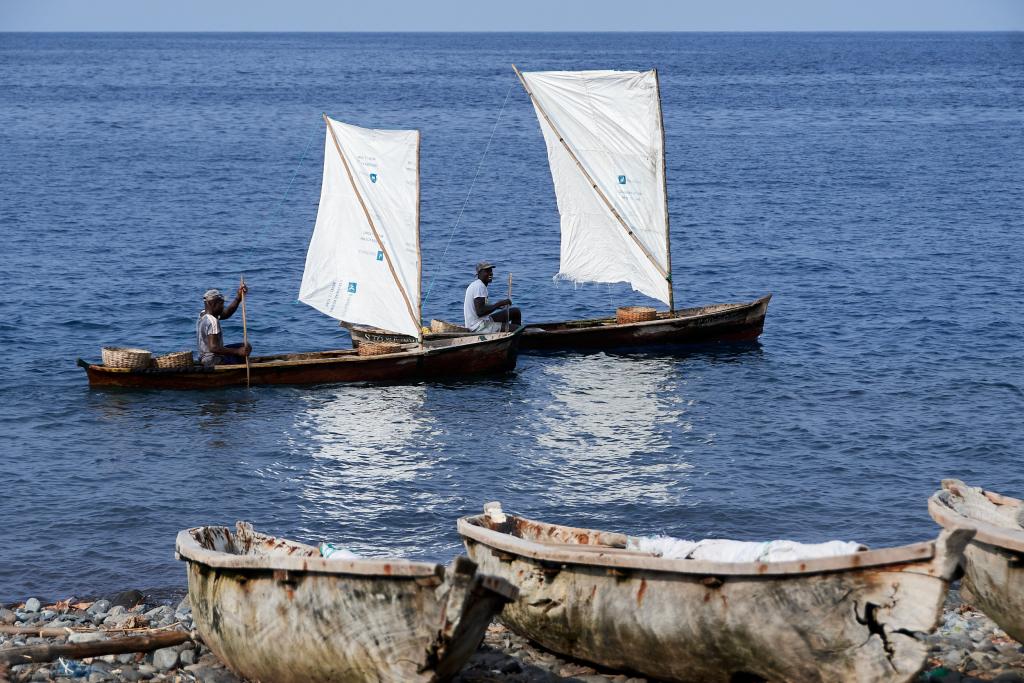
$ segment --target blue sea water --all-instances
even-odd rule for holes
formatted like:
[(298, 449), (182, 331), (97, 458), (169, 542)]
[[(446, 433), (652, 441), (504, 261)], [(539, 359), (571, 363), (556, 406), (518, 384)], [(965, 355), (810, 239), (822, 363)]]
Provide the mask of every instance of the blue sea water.
[[(949, 475), (1011, 495), (1024, 495), (1024, 283), (1024, 36), (1020, 34), (607, 34), (0, 34), (0, 451), (0, 600), (184, 586), (184, 568), (172, 558), (175, 533), (190, 526), (250, 520), (260, 529), (305, 541), (332, 540), (361, 553), (447, 560), (460, 549), (454, 521), (493, 499), (532, 517), (631, 532), (740, 538), (849, 539), (880, 546), (934, 537), (925, 499)], [(476, 381), (389, 386), (276, 387), (185, 393), (90, 390), (75, 358), (98, 358), (100, 346), (122, 344), (167, 351), (189, 348), (204, 289), (233, 289), (243, 271), (249, 284), (248, 327), (257, 353), (331, 348), (348, 343), (334, 321), (295, 301), (317, 205), (324, 140), (320, 112), (363, 126), (421, 129), (425, 316), (456, 319), (476, 260), (496, 260), (498, 283), (513, 272), (515, 299), (530, 320), (594, 316), (645, 300), (622, 286), (557, 284), (558, 219), (539, 126), (511, 63), (527, 70), (658, 67), (663, 91), (676, 298), (684, 306), (773, 296), (761, 345), (670, 355), (575, 354), (521, 357), (515, 374)], [(224, 325), (229, 342), (242, 336), (238, 316)]]

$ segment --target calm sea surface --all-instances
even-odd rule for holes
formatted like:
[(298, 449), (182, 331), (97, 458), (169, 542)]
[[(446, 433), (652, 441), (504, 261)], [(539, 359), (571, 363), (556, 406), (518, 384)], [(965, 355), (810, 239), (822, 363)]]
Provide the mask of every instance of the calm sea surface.
[[(754, 539), (857, 540), (877, 546), (922, 540), (935, 535), (925, 498), (949, 475), (1013, 495), (1024, 495), (1024, 34), (135, 34), (0, 34), (0, 520), (0, 600), (183, 586), (185, 568), (172, 557), (175, 533), (189, 526), (251, 520), (258, 528), (305, 541), (333, 540), (362, 553), (448, 560), (460, 548), (454, 521), (493, 499), (532, 517), (633, 532)], [(592, 316), (645, 300), (622, 286), (557, 284), (558, 218), (539, 123), (509, 64), (529, 70), (658, 67), (663, 89), (676, 298), (683, 306), (774, 296), (760, 346), (679, 354), (522, 356), (515, 374), (478, 381), (391, 386), (331, 386), (178, 393), (90, 391), (75, 358), (98, 358), (100, 345), (134, 345), (165, 352), (190, 347), (204, 289), (232, 289), (243, 271), (251, 287), (248, 327), (257, 353), (332, 348), (349, 343), (334, 321), (295, 301), (319, 195), (324, 131), (319, 113), (368, 127), (421, 129), (425, 316), (458, 319), (474, 261), (497, 261), (496, 283), (513, 273), (515, 298), (529, 320)], [(224, 324), (229, 342), (241, 339), (240, 319)]]

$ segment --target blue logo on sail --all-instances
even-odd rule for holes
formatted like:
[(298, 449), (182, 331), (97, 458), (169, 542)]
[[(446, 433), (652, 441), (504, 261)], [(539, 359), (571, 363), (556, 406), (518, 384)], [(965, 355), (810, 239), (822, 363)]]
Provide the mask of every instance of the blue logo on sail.
[(626, 176), (624, 175), (619, 175), (618, 178), (618, 182), (621, 186), (626, 184)]
[(384, 259), (384, 255), (383, 251), (378, 251), (376, 256), (376, 260), (379, 261), (383, 261)]
[(352, 294), (356, 293), (357, 289), (357, 283), (355, 282), (348, 282), (347, 287), (347, 292)]
[(370, 172), (369, 177), (372, 183), (376, 183), (377, 181), (377, 174), (375, 173), (371, 173)]

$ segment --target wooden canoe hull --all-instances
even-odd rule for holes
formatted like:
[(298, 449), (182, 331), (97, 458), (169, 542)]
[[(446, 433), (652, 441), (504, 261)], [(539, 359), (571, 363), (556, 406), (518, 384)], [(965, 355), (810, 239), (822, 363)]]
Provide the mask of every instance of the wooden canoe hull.
[[(347, 382), (398, 382), (439, 379), (450, 379), (511, 371), (516, 364), (521, 333), (503, 333), (428, 342), (424, 348), (404, 350), (399, 353), (376, 356), (359, 356), (355, 351), (346, 349), (314, 353), (256, 357), (250, 359), (249, 380), (253, 385), (271, 385), (278, 384), (299, 385)], [(247, 385), (246, 366), (230, 365), (211, 368), (126, 370), (80, 361), (87, 371), (90, 387), (119, 387), (143, 389), (202, 389)]]
[(518, 633), (555, 652), (602, 666), (668, 681), (702, 681), (728, 683), (735, 680), (808, 681), (909, 681), (924, 666), (929, 646), (912, 635), (933, 630), (938, 623), (949, 582), (970, 532), (945, 532), (934, 542), (806, 562), (736, 564), (664, 559), (611, 548), (598, 550), (593, 544), (624, 544), (624, 536), (530, 521), (512, 516), (499, 525), (484, 515), (460, 519), (459, 528), (469, 554), (485, 572), (504, 577), (520, 589), (519, 598), (504, 610), (501, 620)]
[(351, 682), (431, 683), (447, 680), (458, 672), (479, 644), (491, 619), (516, 592), (507, 582), (478, 574), (474, 564), (463, 557), (447, 570), (439, 565), (392, 560), (323, 560), (312, 547), (255, 533), (260, 545), (238, 555), (241, 527), (234, 535), (225, 527), (201, 527), (180, 532), (177, 547), (179, 557), (187, 562), (189, 593), (195, 624), (205, 643), (234, 671), (247, 680), (282, 683)]
[[(755, 301), (742, 303), (722, 304), (678, 310), (672, 315), (663, 311), (656, 320), (636, 323), (618, 324), (614, 318), (538, 323), (525, 325), (520, 351), (608, 350), (649, 349), (690, 345), (748, 342), (755, 341), (763, 331), (768, 304), (771, 298), (770, 294)], [(345, 323), (344, 327), (348, 330), (355, 344), (367, 341), (407, 343), (413, 338), (383, 330)], [(428, 334), (425, 339), (450, 339), (464, 336), (459, 333)]]
[[(929, 512), (934, 520), (946, 529), (969, 528), (977, 533), (965, 550), (962, 562), (964, 573), (963, 583), (972, 604), (991, 618), (997, 625), (1018, 642), (1024, 643), (1024, 530), (1013, 530), (963, 516), (943, 504), (937, 493), (929, 499)], [(987, 491), (984, 495), (998, 505), (1008, 505), (1018, 508), (1023, 503), (1019, 500)], [(947, 480), (943, 482), (944, 489), (960, 483)]]

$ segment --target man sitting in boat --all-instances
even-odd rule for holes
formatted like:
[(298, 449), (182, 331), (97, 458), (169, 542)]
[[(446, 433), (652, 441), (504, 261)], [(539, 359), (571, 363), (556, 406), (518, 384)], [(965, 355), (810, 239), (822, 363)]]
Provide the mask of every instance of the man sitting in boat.
[(493, 279), (494, 265), (488, 261), (481, 261), (476, 266), (476, 277), (466, 290), (464, 305), (464, 315), (465, 325), (471, 332), (489, 333), (516, 329), (521, 323), (520, 309), (511, 305), (511, 299), (503, 299), (492, 304), (487, 302), (488, 291), (487, 286)]
[(235, 297), (231, 304), (225, 307), (223, 294), (217, 289), (210, 289), (204, 293), (204, 310), (200, 315), (196, 326), (198, 355), (201, 363), (207, 367), (223, 364), (233, 364), (242, 363), (251, 352), (251, 345), (243, 342), (224, 346), (220, 325), (220, 321), (231, 317), (239, 305), (242, 298), (248, 290), (245, 284), (239, 286)]

